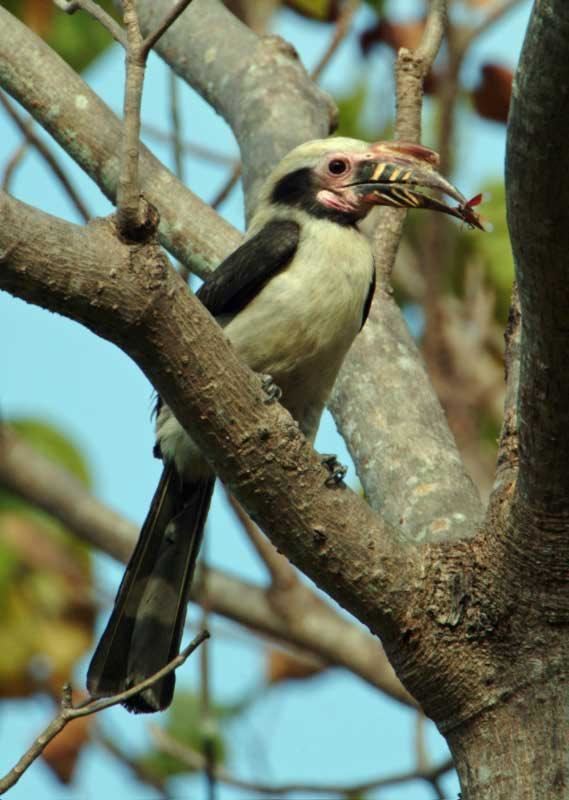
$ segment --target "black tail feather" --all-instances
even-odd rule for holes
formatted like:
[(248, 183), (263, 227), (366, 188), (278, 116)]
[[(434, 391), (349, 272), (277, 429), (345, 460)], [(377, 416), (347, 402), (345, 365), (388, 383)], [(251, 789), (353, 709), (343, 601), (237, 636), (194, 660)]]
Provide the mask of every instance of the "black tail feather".
[[(182, 485), (173, 465), (167, 465), (163, 472), (148, 514), (119, 588), (111, 616), (90, 664), (87, 676), (87, 686), (93, 697), (108, 696), (122, 691), (149, 677), (168, 663), (179, 652), (191, 582), (203, 536), (203, 532), (214, 484), (213, 476)], [(154, 712), (165, 708), (171, 703), (176, 677), (171, 673), (150, 688), (128, 700), (124, 706), (134, 712)]]

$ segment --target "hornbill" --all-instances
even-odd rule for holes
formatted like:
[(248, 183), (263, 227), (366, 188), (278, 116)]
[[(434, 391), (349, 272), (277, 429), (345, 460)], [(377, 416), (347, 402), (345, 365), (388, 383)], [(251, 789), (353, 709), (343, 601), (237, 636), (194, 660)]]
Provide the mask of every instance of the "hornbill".
[[(357, 225), (375, 205), (435, 209), (461, 218), (473, 225), (480, 226), (472, 205), (436, 171), (437, 154), (419, 145), (398, 142), (370, 144), (345, 137), (306, 142), (289, 153), (276, 167), (263, 186), (258, 206), (243, 242), (202, 285), (196, 295), (218, 322), (244, 362), (253, 370), (271, 378), (266, 388), (277, 394), (309, 440), (313, 441), (324, 406), (346, 353), (365, 322), (374, 292), (374, 262), (370, 244)], [(121, 583), (110, 618), (89, 667), (87, 684), (92, 696), (108, 696), (135, 685), (167, 664), (179, 651), (190, 587), (215, 480), (214, 471), (164, 403), (158, 400), (155, 453), (164, 460), (164, 468), (147, 517)], [(132, 712), (152, 712), (166, 708), (172, 700), (176, 676), (172, 673), (124, 704)], [(459, 202), (457, 206), (446, 205), (444, 194)], [(343, 473), (332, 465), (332, 479)]]

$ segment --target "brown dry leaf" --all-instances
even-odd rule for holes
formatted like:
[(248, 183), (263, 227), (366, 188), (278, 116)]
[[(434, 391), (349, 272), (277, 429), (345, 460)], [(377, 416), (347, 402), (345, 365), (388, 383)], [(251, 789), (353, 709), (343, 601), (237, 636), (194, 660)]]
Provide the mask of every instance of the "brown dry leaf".
[(512, 89), (513, 73), (511, 69), (494, 63), (486, 63), (481, 68), (482, 81), (472, 94), (474, 107), (480, 116), (494, 121), (503, 123), (507, 121)]
[(55, 11), (54, 4), (45, 0), (23, 0), (21, 12), (22, 21), (36, 33), (43, 37), (47, 35), (50, 29)]
[(278, 649), (272, 648), (267, 650), (266, 671), (266, 681), (268, 685), (274, 685), (287, 680), (303, 680), (319, 674), (328, 668), (318, 659), (302, 655), (292, 655), (291, 653)]
[(397, 52), (401, 47), (405, 47), (411, 50), (415, 49), (419, 44), (425, 27), (425, 20), (421, 19), (406, 23), (393, 23), (383, 17), (377, 24), (363, 32), (360, 37), (360, 42), (364, 55), (374, 44), (381, 43), (386, 44)]
[[(402, 46), (412, 51), (419, 46), (425, 27), (425, 19), (419, 19), (406, 23), (393, 23), (384, 17), (374, 26), (364, 31), (360, 36), (360, 45), (365, 56), (373, 46), (382, 43), (392, 48), (397, 53)], [(424, 93), (429, 95), (435, 93), (437, 86), (437, 76), (431, 69), (425, 78), (423, 87)]]
[(41, 756), (62, 784), (69, 784), (73, 777), (82, 748), (89, 741), (91, 728), (94, 722), (94, 716), (84, 716), (71, 721), (46, 747)]

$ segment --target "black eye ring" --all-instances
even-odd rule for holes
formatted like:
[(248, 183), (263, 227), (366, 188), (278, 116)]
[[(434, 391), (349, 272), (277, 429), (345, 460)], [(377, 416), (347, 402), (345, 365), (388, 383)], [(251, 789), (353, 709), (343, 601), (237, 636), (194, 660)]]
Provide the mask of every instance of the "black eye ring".
[(335, 175), (340, 175), (347, 171), (348, 167), (347, 162), (341, 159), (334, 159), (330, 161), (328, 166), (329, 172)]

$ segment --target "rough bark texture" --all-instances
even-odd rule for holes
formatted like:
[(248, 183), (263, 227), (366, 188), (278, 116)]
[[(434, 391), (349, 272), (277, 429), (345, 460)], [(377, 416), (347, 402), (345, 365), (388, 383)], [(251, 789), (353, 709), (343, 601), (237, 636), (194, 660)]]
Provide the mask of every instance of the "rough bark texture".
[[(352, 347), (349, 357), (336, 384), (331, 406), (354, 459), (369, 502), (389, 523), (400, 531), (402, 539), (418, 542), (469, 535), (481, 520), (483, 510), (475, 487), (466, 472), (440, 405), (433, 396), (430, 382), (421, 358), (397, 307), (391, 297), (385, 294), (376, 296), (368, 323)], [(386, 398), (398, 398), (396, 403)]]

